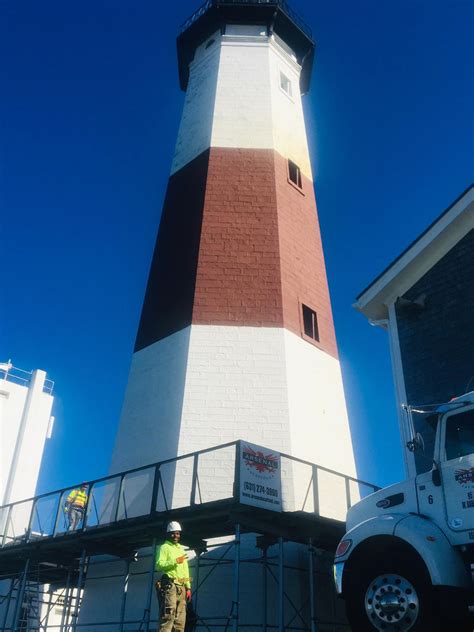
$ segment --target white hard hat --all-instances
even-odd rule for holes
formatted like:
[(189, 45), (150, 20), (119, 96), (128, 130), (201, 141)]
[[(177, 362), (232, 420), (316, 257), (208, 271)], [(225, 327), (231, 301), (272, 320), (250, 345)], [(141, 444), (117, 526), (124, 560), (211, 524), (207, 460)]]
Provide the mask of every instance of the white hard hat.
[(177, 521), (173, 521), (167, 524), (167, 533), (177, 531), (182, 531), (182, 527), (181, 527), (180, 523), (176, 522)]

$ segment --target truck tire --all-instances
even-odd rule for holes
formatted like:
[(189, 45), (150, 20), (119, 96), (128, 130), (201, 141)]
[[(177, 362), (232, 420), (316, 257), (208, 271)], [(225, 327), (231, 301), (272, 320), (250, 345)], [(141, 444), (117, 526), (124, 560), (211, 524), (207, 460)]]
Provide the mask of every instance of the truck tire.
[(353, 632), (442, 632), (440, 618), (436, 616), (436, 608), (431, 584), (424, 569), (419, 567), (413, 560), (409, 561), (402, 558), (386, 558), (368, 562), (363, 568), (352, 569), (345, 595), (347, 616)]

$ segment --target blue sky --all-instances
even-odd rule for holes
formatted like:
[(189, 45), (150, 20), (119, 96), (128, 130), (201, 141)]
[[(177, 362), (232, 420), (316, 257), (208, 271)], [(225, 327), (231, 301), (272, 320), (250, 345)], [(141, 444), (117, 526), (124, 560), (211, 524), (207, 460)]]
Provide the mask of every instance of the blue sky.
[[(0, 362), (10, 358), (23, 369), (44, 368), (56, 383), (54, 438), (48, 442), (38, 488), (40, 492), (107, 473), (183, 101), (177, 78), (175, 37), (179, 24), (198, 6), (194, 0), (166, 4), (148, 0), (98, 0), (80, 3), (3, 0), (0, 6), (0, 243), (3, 263), (0, 285)], [(311, 90), (304, 103), (334, 315), (360, 477), (383, 485), (403, 477), (387, 337), (350, 307), (356, 295), (471, 183), (474, 174), (472, 0), (375, 0), (316, 2), (293, 0), (292, 5), (313, 28), (317, 51)]]

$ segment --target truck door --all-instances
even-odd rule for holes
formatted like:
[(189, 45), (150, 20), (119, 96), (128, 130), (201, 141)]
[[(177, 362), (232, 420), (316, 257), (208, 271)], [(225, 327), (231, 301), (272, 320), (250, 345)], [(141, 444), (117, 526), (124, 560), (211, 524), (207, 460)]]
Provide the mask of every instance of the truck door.
[(448, 527), (455, 532), (461, 532), (474, 529), (474, 406), (471, 406), (446, 414), (443, 421), (444, 427), (444, 448), (441, 453), (441, 468), (443, 488), (444, 493)]

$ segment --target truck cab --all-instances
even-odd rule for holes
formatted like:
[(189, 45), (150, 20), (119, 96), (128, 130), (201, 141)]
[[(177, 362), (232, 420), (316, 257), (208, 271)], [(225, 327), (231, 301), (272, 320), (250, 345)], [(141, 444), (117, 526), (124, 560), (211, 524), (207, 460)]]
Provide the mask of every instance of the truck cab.
[[(335, 555), (334, 574), (337, 592), (346, 600), (347, 615), (354, 631), (368, 632), (372, 630), (400, 632), (436, 631), (459, 632), (474, 629), (468, 620), (473, 587), (471, 567), (474, 562), (474, 391), (444, 404), (424, 407), (407, 407), (407, 420), (411, 437), (406, 447), (416, 455), (417, 475), (366, 497), (350, 509), (347, 516), (347, 532), (339, 544)], [(422, 432), (415, 431), (414, 417), (418, 417), (416, 425)]]

